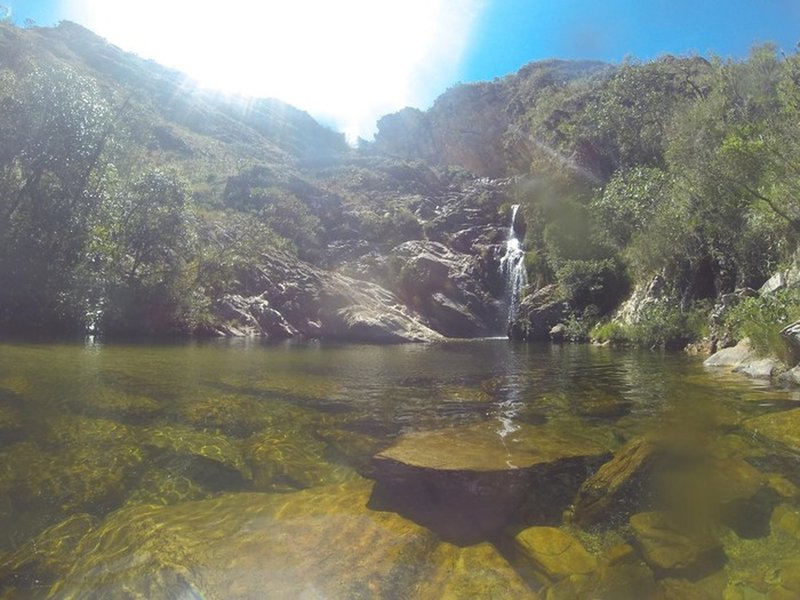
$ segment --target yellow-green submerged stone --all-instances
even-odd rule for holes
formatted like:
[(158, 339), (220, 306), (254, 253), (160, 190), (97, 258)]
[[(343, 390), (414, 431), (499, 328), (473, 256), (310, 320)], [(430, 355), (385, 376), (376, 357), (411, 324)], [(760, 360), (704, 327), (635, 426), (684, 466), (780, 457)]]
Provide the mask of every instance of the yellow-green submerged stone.
[(531, 527), (519, 533), (515, 538), (516, 546), (518, 550), (525, 558), (533, 569), (545, 576), (546, 580), (555, 581), (569, 575), (582, 574), (587, 574), (596, 570), (598, 566), (597, 559), (589, 553), (577, 538), (568, 532), (554, 527)]
[(376, 455), (375, 459), (392, 461), (411, 467), (447, 471), (492, 472), (531, 468), (537, 465), (555, 462), (566, 458), (597, 457), (609, 452), (606, 447), (589, 439), (559, 432), (555, 434), (546, 427), (518, 424), (514, 430), (506, 431), (498, 420), (475, 425), (405, 434), (394, 445)]
[(367, 481), (360, 481), (288, 494), (228, 494), (212, 499), (164, 507), (142, 506), (119, 509), (83, 539), (75, 554), (76, 560), (66, 577), (52, 586), (52, 597), (90, 599), (193, 597), (208, 599), (289, 598), (315, 597), (332, 598), (407, 598), (424, 577), (420, 565), (427, 565), (439, 542), (435, 534), (393, 513), (372, 511), (366, 508), (371, 488)]

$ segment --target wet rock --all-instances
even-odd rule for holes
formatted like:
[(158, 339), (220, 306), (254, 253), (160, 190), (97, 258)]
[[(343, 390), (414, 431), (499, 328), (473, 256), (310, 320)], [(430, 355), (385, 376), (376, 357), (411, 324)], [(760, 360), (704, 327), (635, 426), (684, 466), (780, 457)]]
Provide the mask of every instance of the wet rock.
[(13, 585), (20, 589), (41, 587), (66, 574), (74, 558), (73, 553), (84, 535), (95, 525), (95, 519), (88, 514), (81, 513), (70, 516), (65, 520), (45, 530), (10, 554), (0, 558), (0, 587)]
[(212, 492), (183, 474), (177, 469), (164, 469), (149, 469), (139, 480), (133, 493), (128, 496), (126, 503), (131, 504), (141, 504), (170, 505), (188, 501), (204, 499), (212, 495)]
[(672, 578), (664, 578), (659, 582), (664, 594), (663, 596), (664, 600), (716, 600), (723, 597), (726, 582), (724, 578), (717, 578), (713, 577), (708, 581), (697, 582), (686, 579)]
[(775, 412), (745, 420), (742, 425), (752, 435), (795, 452), (800, 452), (800, 408), (786, 411)]
[(337, 273), (328, 272), (280, 251), (273, 251), (263, 256), (261, 263), (241, 278), (238, 294), (229, 295), (216, 311), (219, 321), (229, 327), (231, 322), (243, 334), (273, 335), (271, 337), (337, 338), (376, 343), (422, 342), (439, 339), (440, 335), (429, 328), (391, 292), (374, 283), (353, 279)]
[(745, 338), (739, 342), (736, 346), (722, 349), (706, 359), (703, 364), (707, 367), (724, 367), (732, 369), (745, 363), (753, 361), (757, 359), (751, 348), (750, 341)]
[(438, 546), (429, 559), (431, 567), (425, 574), (421, 583), (407, 595), (410, 597), (440, 599), (477, 598), (506, 598), (533, 599), (537, 597), (518, 574), (492, 545), (486, 542), (462, 548), (448, 543), (443, 543)]
[(667, 513), (655, 511), (635, 514), (629, 520), (637, 544), (646, 562), (658, 573), (687, 574), (706, 574), (718, 569), (724, 561), (721, 544), (709, 532), (697, 527), (679, 527)]
[(326, 459), (327, 443), (303, 431), (295, 430), (285, 431), (268, 430), (250, 437), (245, 442), (243, 448), (244, 455), (253, 472), (253, 481), (257, 489), (275, 491), (307, 488), (341, 481), (353, 472), (342, 467), (338, 468)]
[(318, 597), (347, 599), (366, 597), (387, 598), (402, 597), (421, 584), (427, 572), (419, 566), (428, 564), (440, 541), (432, 533), (392, 513), (370, 511), (365, 507), (371, 485), (363, 480), (343, 485), (278, 495), (247, 493), (221, 495), (217, 498), (162, 507), (142, 506), (124, 508), (109, 515), (102, 524), (85, 536), (74, 554), (75, 560), (66, 576), (52, 585), (51, 596), (62, 599), (92, 599), (192, 597), (203, 598), (291, 598)]
[(137, 446), (119, 445), (104, 448), (92, 445), (65, 448), (57, 453), (45, 452), (30, 442), (21, 442), (0, 453), (0, 489), (11, 498), (15, 506), (20, 510), (43, 505), (49, 506), (53, 512), (82, 510), (115, 503), (122, 498), (133, 473), (146, 457), (146, 452)]
[(740, 373), (748, 377), (755, 379), (769, 379), (778, 374), (784, 368), (779, 360), (770, 358), (762, 358), (764, 359), (750, 360), (746, 361), (738, 365), (733, 369), (735, 373)]
[(656, 444), (644, 437), (637, 437), (630, 441), (618, 451), (611, 460), (600, 467), (601, 468), (581, 485), (574, 504), (573, 517), (576, 523), (582, 526), (587, 526), (602, 520), (626, 518), (639, 509), (648, 501), (649, 489), (649, 481), (653, 469), (663, 453)]
[(239, 448), (226, 436), (208, 431), (197, 431), (183, 427), (163, 425), (156, 427), (148, 427), (142, 431), (141, 441), (143, 446), (160, 451), (166, 455), (194, 459), (193, 463), (186, 466), (191, 469), (192, 476), (207, 485), (225, 487), (239, 484), (244, 480), (252, 480), (253, 475)]
[(264, 427), (268, 422), (267, 412), (268, 408), (265, 401), (250, 397), (232, 394), (220, 394), (204, 398), (188, 399), (183, 401), (177, 412), (180, 421), (188, 424), (198, 429), (212, 428), (233, 436), (244, 437)]
[(152, 397), (139, 394), (132, 394), (109, 387), (103, 387), (79, 399), (74, 400), (71, 404), (72, 409), (91, 416), (128, 419), (129, 420), (142, 420), (154, 418), (164, 411), (162, 405)]
[(796, 386), (800, 385), (800, 366), (796, 366), (786, 371), (785, 371), (778, 376), (778, 380), (782, 383), (788, 384)]
[(105, 419), (94, 419), (64, 415), (46, 422), (41, 447), (29, 442), (23, 442), (10, 447), (0, 458), (0, 489), (7, 490), (19, 507), (44, 504), (69, 511), (93, 508), (109, 503), (113, 505), (123, 496), (137, 469), (148, 456), (147, 451), (140, 447), (134, 431), (126, 425)]
[(503, 429), (499, 423), (489, 422), (476, 425), (408, 434), (399, 438), (393, 446), (377, 454), (372, 461), (371, 476), (377, 480), (372, 504), (399, 512), (437, 531), (446, 539), (462, 543), (483, 539), (505, 526), (516, 513), (537, 514), (543, 511), (552, 516), (566, 506), (589, 467), (608, 454), (607, 448), (593, 441), (564, 432), (555, 433), (547, 428), (520, 424), (510, 431)]
[(449, 337), (472, 337), (489, 334), (498, 330), (499, 307), (484, 283), (486, 266), (482, 264), (477, 256), (457, 252), (438, 242), (414, 240), (402, 244), (391, 250), (390, 259), (395, 267), (399, 295), (406, 299), (415, 310), (426, 317), (434, 329)]
[(532, 527), (524, 530), (515, 536), (516, 548), (538, 574), (542, 574), (547, 582), (555, 581), (567, 576), (577, 574), (587, 574), (596, 570), (598, 566), (597, 559), (586, 550), (579, 540), (569, 533), (561, 529), (553, 527)]
[(526, 296), (519, 305), (517, 317), (509, 326), (508, 334), (511, 339), (537, 341), (549, 341), (549, 333), (554, 326), (562, 322), (568, 313), (568, 306), (564, 303), (560, 289), (557, 284), (550, 284)]
[(800, 321), (796, 321), (786, 326), (780, 331), (780, 335), (789, 351), (792, 362), (790, 363), (795, 366), (800, 360)]
[(19, 432), (23, 425), (23, 420), (21, 412), (17, 409), (13, 407), (0, 405), (0, 441), (12, 434)]
[(580, 598), (588, 598), (600, 600), (662, 600), (662, 592), (655, 579), (652, 571), (643, 565), (622, 564), (603, 567), (598, 573), (590, 575), (573, 575), (563, 579), (545, 589), (544, 600), (574, 600)]

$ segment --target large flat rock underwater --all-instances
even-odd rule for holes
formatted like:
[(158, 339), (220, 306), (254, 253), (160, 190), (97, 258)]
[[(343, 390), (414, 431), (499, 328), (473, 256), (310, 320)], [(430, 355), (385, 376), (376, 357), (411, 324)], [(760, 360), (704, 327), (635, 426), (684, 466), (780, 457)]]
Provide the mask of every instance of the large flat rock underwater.
[(171, 598), (237, 599), (258, 598), (462, 598), (480, 592), (481, 597), (534, 598), (533, 592), (490, 543), (464, 548), (442, 542), (434, 533), (394, 513), (367, 509), (372, 482), (359, 480), (287, 494), (237, 493), (169, 506), (139, 505), (118, 509), (85, 535), (71, 555), (72, 564), (51, 588), (48, 597), (63, 599)]
[(608, 449), (600, 443), (576, 434), (552, 430), (547, 427), (517, 424), (508, 429), (498, 420), (474, 425), (411, 433), (402, 436), (390, 447), (374, 456), (369, 474), (376, 482), (370, 506), (395, 511), (435, 531), (445, 539), (458, 544), (468, 544), (491, 538), (512, 522), (557, 523), (573, 498), (581, 482), (610, 455)]

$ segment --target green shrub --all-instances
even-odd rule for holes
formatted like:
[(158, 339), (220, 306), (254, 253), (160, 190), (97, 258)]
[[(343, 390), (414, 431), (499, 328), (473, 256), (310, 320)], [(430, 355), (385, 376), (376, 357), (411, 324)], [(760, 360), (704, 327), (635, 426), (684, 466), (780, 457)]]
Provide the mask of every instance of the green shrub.
[(590, 339), (602, 343), (607, 341), (615, 344), (630, 343), (645, 347), (657, 347), (678, 348), (693, 340), (699, 339), (708, 334), (707, 318), (709, 307), (704, 303), (697, 303), (690, 310), (682, 312), (677, 305), (661, 302), (645, 307), (637, 324), (630, 326), (611, 321), (598, 324), (591, 330)]
[(773, 295), (747, 298), (731, 309), (725, 320), (725, 325), (739, 338), (749, 338), (755, 352), (761, 355), (774, 355), (785, 361), (789, 360), (789, 352), (778, 332), (786, 326), (800, 318), (800, 290), (783, 290)]
[(610, 321), (598, 324), (590, 331), (590, 339), (599, 343), (609, 342), (613, 344), (620, 344), (630, 341), (630, 333), (627, 327), (617, 322)]

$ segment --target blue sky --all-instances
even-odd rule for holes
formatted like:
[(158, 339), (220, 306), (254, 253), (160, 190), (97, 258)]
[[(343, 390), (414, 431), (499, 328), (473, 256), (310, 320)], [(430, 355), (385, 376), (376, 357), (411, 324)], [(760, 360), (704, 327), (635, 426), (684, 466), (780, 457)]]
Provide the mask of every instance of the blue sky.
[(488, 80), (511, 73), (529, 61), (547, 58), (582, 58), (618, 62), (628, 55), (648, 60), (665, 53), (744, 57), (752, 45), (771, 40), (790, 53), (800, 41), (800, 0), (335, 0), (226, 0), (224, 14), (196, 0), (0, 0), (11, 9), (14, 20), (33, 19), (39, 26), (52, 25), (65, 18), (79, 22), (123, 48), (188, 73), (202, 85), (238, 94), (276, 97), (292, 103), (347, 134), (349, 139), (372, 136), (376, 118), (408, 105), (426, 108), (441, 92), (457, 82)]
[(800, 40), (800, 0), (561, 0), (547, 1), (525, 0), (499, 0), (491, 3), (479, 22), (465, 59), (462, 77), (466, 81), (488, 79), (514, 71), (531, 60), (551, 57), (576, 59), (587, 58), (619, 63), (626, 55), (648, 60), (666, 53), (678, 54), (697, 53), (705, 56), (712, 52), (725, 57), (743, 58), (754, 43), (773, 41), (786, 51), (792, 51)]

